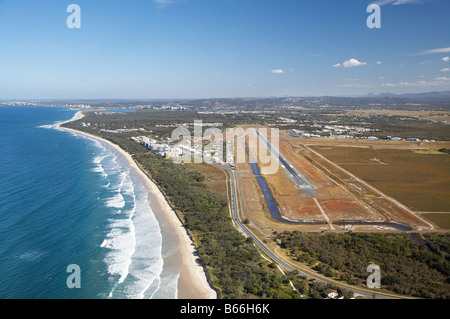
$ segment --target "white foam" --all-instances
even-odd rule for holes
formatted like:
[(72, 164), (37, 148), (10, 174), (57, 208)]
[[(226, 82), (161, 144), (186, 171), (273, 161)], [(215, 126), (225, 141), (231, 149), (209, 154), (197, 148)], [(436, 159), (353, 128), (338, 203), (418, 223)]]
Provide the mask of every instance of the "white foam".
[(107, 248), (111, 250), (106, 256), (104, 260), (108, 267), (108, 273), (112, 275), (119, 275), (118, 284), (122, 284), (128, 275), (131, 261), (131, 257), (134, 253), (136, 244), (135, 230), (131, 219), (134, 213), (135, 209), (133, 206), (133, 209), (128, 212), (129, 218), (127, 219), (119, 219), (111, 221), (110, 227), (112, 228), (104, 242), (102, 247)]
[(176, 299), (178, 295), (178, 281), (180, 276), (180, 272), (177, 272), (172, 274), (161, 277), (161, 283), (158, 289), (154, 291), (153, 292), (149, 297), (149, 299)]
[[(84, 135), (82, 136), (86, 138), (87, 138), (94, 143), (97, 148), (101, 149), (102, 152), (106, 151), (106, 149), (102, 144), (102, 143), (95, 139), (93, 139)], [(110, 153), (103, 157), (104, 159), (106, 156), (111, 154), (111, 152), (108, 152)], [(102, 155), (98, 157), (104, 156)]]
[(90, 170), (93, 172), (100, 172), (98, 173), (104, 172), (104, 167), (103, 169), (102, 165), (98, 164), (100, 165), (98, 165)]
[(100, 155), (95, 157), (93, 161), (94, 164), (98, 164), (102, 162), (108, 155), (108, 154), (106, 155)]
[(126, 178), (122, 184), (121, 189), (121, 190), (124, 195), (135, 196), (134, 189), (134, 185), (130, 178), (128, 176), (127, 180)]
[(125, 206), (125, 202), (124, 198), (120, 192), (117, 192), (115, 196), (112, 197), (107, 199), (105, 205), (108, 207), (121, 209)]
[(38, 126), (38, 128), (51, 129), (57, 126), (54, 124), (50, 124), (48, 125), (44, 125)]
[[(138, 197), (136, 213), (133, 217), (133, 222), (136, 228), (135, 230), (137, 239), (135, 252), (132, 257), (132, 262), (130, 266), (130, 274), (138, 281), (132, 284), (126, 291), (129, 296), (133, 298), (148, 298), (156, 291), (160, 288), (161, 282), (160, 276), (163, 269), (163, 260), (161, 252), (162, 244), (162, 239), (160, 227), (153, 213), (150, 208), (149, 203), (146, 197), (146, 192), (141, 192), (136, 196)], [(149, 297), (148, 293), (151, 293)]]
[(67, 122), (72, 121), (70, 120), (66, 121), (58, 121), (52, 124), (49, 124), (38, 126), (38, 128), (51, 129), (58, 129), (59, 126)]
[(92, 172), (101, 173), (101, 174), (104, 178), (108, 177), (108, 175), (105, 170), (104, 166), (101, 163), (113, 153), (109, 152), (105, 154), (106, 148), (99, 142), (95, 140), (94, 141), (95, 148), (96, 147), (101, 149), (101, 154), (95, 157), (92, 162), (94, 164), (97, 166), (91, 169)]
[(125, 171), (121, 171), (120, 175), (119, 173), (120, 180), (118, 188), (121, 190), (127, 177), (129, 178), (129, 176)]
[(70, 122), (77, 119), (80, 115), (81, 111), (80, 111), (76, 113), (75, 113), (73, 117), (71, 119), (64, 121), (58, 121), (52, 124), (50, 124), (38, 126), (38, 128), (51, 129), (58, 129), (60, 125), (64, 124), (65, 123)]
[(105, 149), (109, 153), (102, 152), (94, 158), (93, 163), (98, 165), (93, 169), (99, 172), (103, 169), (108, 176), (108, 185), (104, 186), (109, 194), (105, 201), (105, 206), (116, 209), (116, 211), (108, 221), (108, 233), (106, 238), (99, 246), (107, 250), (104, 259), (110, 279), (114, 284), (109, 294), (110, 298), (159, 298), (164, 295), (170, 298), (176, 298), (178, 277), (180, 275), (176, 271), (163, 278), (161, 276), (164, 264), (162, 256), (162, 237), (159, 225), (150, 207), (148, 200), (148, 191), (141, 182), (135, 183), (134, 176), (130, 176), (130, 171), (122, 166), (122, 160), (119, 160), (115, 152)]
[[(107, 199), (105, 205), (114, 208), (119, 209), (117, 218), (109, 219), (109, 226), (111, 229), (107, 236), (106, 242), (102, 246), (111, 250), (106, 256), (104, 260), (108, 267), (108, 273), (111, 275), (118, 275), (119, 277), (116, 286), (122, 284), (128, 276), (131, 261), (131, 257), (134, 253), (136, 245), (136, 241), (135, 228), (132, 219), (136, 209), (135, 200), (133, 196), (129, 196), (128, 193), (134, 195), (134, 187), (127, 172), (121, 170), (120, 173), (112, 176), (115, 180), (118, 176), (117, 186), (115, 183), (108, 183), (108, 187), (112, 184), (111, 189), (115, 190), (116, 194), (112, 197)], [(123, 209), (127, 203), (133, 204), (131, 209)], [(115, 164), (116, 172), (119, 164), (114, 159), (112, 164)], [(126, 184), (127, 191), (121, 190)], [(111, 298), (113, 292), (111, 290)]]
[[(149, 298), (153, 296), (155, 292), (160, 290), (162, 284), (161, 275), (163, 268), (163, 261), (161, 252), (162, 244), (162, 238), (159, 225), (149, 205), (146, 191), (142, 192), (142, 189), (135, 193), (135, 187), (130, 179), (128, 178), (122, 183), (124, 196), (133, 200), (135, 204), (133, 214), (126, 214), (129, 212), (123, 212), (130, 218), (126, 219), (119, 219), (110, 221), (114, 231), (110, 233), (113, 245), (121, 249), (112, 250), (109, 259), (104, 260), (109, 264), (108, 272), (112, 274), (120, 274), (120, 278), (109, 295), (113, 298), (132, 298), (136, 299)], [(134, 233), (134, 249), (132, 255), (124, 253), (127, 248), (126, 243), (120, 244), (117, 242), (126, 240), (129, 245), (132, 241), (131, 238), (126, 238), (125, 233), (130, 235)], [(133, 228), (133, 232), (124, 233), (123, 231), (126, 221), (131, 221)], [(131, 229), (131, 224), (127, 226)], [(110, 264), (112, 261), (115, 265)]]
[(97, 166), (91, 169), (92, 172), (101, 173), (101, 174), (104, 178), (108, 177), (108, 175), (105, 171), (105, 170), (101, 164), (98, 164)]
[(18, 258), (25, 261), (36, 261), (41, 259), (41, 257), (45, 255), (45, 253), (41, 251), (37, 250), (33, 250), (22, 253), (16, 257)]

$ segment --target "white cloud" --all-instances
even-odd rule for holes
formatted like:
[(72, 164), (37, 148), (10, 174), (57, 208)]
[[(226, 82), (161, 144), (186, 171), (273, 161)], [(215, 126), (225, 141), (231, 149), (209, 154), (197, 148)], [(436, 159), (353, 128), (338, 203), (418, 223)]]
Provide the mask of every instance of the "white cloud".
[(381, 61), (377, 61), (376, 63), (377, 65), (381, 65)]
[(284, 72), (284, 70), (282, 69), (275, 69), (270, 71), (272, 72), (270, 73), (279, 74), (283, 74)]
[(372, 84), (364, 83), (347, 83), (343, 84), (338, 84), (333, 86), (336, 87), (343, 88), (356, 87), (366, 88), (369, 87), (373, 87), (373, 85)]
[(379, 85), (382, 87), (428, 87), (433, 86), (446, 85), (447, 83), (443, 81), (447, 81), (450, 80), (450, 78), (444, 77), (439, 77), (432, 81), (425, 81), (423, 80), (415, 82), (408, 82), (388, 83), (383, 83)]
[(390, 4), (395, 5), (399, 5), (415, 3), (422, 3), (426, 0), (382, 0), (375, 2), (375, 3), (381, 6), (384, 5)]
[(331, 66), (334, 67), (341, 67), (341, 66), (345, 68), (351, 67), (362, 66), (368, 64), (365, 62), (361, 62), (353, 58), (351, 59), (346, 61), (341, 64), (342, 63), (338, 63)]
[(443, 53), (450, 52), (450, 47), (446, 47), (448, 48), (443, 48), (431, 49), (423, 51), (422, 52), (417, 54), (418, 55), (423, 55), (439, 53)]
[(159, 8), (163, 8), (177, 1), (178, 0), (151, 0), (155, 3), (159, 5), (158, 6)]
[(441, 72), (449, 72), (450, 70), (450, 68), (444, 68), (439, 71)]
[(446, 56), (448, 57), (443, 57), (442, 60), (446, 62), (448, 62), (450, 59), (450, 57)]
[[(359, 88), (365, 88), (374, 87), (372, 88), (380, 87), (384, 88), (403, 87), (423, 87), (444, 86), (448, 86), (450, 79), (450, 77), (437, 77), (433, 80), (429, 81), (421, 80), (413, 82), (398, 82), (394, 83), (392, 82), (378, 83), (374, 83), (370, 81), (366, 81), (363, 83), (351, 82), (335, 84), (334, 87), (343, 88), (350, 88), (354, 87)], [(384, 79), (383, 77), (379, 77), (380, 81)], [(346, 80), (345, 78), (341, 80)]]
[(365, 65), (368, 63), (364, 62), (361, 62), (353, 58), (351, 59), (346, 61), (342, 64), (344, 68), (345, 67), (352, 67)]

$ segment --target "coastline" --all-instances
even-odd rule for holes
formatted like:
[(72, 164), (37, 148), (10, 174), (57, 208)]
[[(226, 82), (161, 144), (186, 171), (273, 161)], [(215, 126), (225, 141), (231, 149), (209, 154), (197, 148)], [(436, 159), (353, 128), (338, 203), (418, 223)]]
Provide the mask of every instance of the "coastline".
[(54, 125), (55, 128), (86, 136), (108, 145), (121, 154), (126, 160), (129, 166), (142, 178), (149, 193), (150, 201), (150, 205), (157, 218), (158, 216), (168, 222), (169, 226), (173, 232), (178, 238), (178, 252), (182, 257), (182, 265), (178, 282), (178, 290), (177, 295), (178, 299), (217, 299), (217, 293), (211, 286), (208, 279), (208, 275), (203, 266), (197, 262), (197, 255), (195, 246), (187, 231), (170, 205), (158, 187), (137, 164), (133, 159), (132, 156), (117, 145), (103, 138), (84, 132), (68, 128), (61, 127), (62, 124), (74, 121), (84, 117), (83, 113), (79, 110), (72, 119)]

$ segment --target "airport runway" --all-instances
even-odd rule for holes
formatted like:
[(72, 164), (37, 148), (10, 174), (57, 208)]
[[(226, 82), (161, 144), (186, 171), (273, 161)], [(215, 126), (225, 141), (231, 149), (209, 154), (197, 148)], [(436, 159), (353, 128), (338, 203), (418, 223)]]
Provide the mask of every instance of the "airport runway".
[(302, 190), (306, 194), (313, 196), (317, 194), (316, 187), (310, 183), (306, 177), (302, 174), (291, 164), (289, 162), (267, 139), (265, 136), (256, 130), (255, 130), (257, 135), (261, 141), (265, 144), (267, 148), (275, 159), (278, 160), (281, 166), (285, 171), (290, 179), (295, 183), (295, 187)]

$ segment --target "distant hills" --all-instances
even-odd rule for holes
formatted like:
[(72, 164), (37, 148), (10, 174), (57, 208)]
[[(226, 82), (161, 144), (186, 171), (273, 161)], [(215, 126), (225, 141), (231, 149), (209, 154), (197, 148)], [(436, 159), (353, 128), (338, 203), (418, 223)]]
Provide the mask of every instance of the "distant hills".
[(407, 99), (424, 100), (449, 100), (450, 98), (450, 91), (431, 91), (433, 92), (417, 93), (412, 93), (398, 94), (388, 93), (374, 94), (370, 93), (365, 97), (374, 98), (381, 98), (385, 97), (390, 98), (403, 98)]
[(221, 98), (183, 99), (104, 99), (96, 100), (92, 99), (46, 100), (0, 101), (0, 105), (23, 105), (46, 106), (56, 106), (82, 108), (88, 107), (93, 109), (104, 108), (164, 109), (179, 110), (183, 109), (208, 111), (215, 110), (233, 110), (240, 111), (245, 110), (249, 111), (260, 110), (298, 110), (313, 109), (317, 110), (332, 109), (392, 109), (421, 110), (425, 109), (442, 110), (450, 111), (450, 91), (432, 91), (434, 92), (397, 94), (390, 93), (370, 94), (363, 96), (311, 96), (297, 97), (293, 96), (277, 97), (255, 97)]

